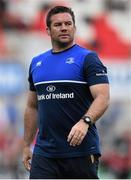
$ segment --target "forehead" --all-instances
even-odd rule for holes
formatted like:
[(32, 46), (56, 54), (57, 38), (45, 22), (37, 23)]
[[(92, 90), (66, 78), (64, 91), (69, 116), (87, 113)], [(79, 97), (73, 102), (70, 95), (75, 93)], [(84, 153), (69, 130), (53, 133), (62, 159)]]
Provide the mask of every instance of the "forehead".
[(68, 21), (72, 21), (73, 22), (72, 16), (68, 13), (57, 13), (59, 14), (52, 15), (51, 19), (51, 23), (62, 22)]

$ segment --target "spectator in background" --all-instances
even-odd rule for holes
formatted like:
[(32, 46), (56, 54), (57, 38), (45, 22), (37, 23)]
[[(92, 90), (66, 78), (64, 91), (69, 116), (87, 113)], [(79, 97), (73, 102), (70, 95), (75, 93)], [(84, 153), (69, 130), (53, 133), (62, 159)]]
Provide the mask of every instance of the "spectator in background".
[(17, 130), (17, 124), (16, 120), (18, 120), (18, 116), (16, 116), (18, 112), (15, 111), (17, 111), (14, 106), (10, 104), (10, 107), (4, 105), (4, 100), (2, 104), (0, 102), (0, 162), (2, 165), (1, 169), (0, 167), (0, 172), (2, 168), (2, 170), (5, 171), (10, 174), (11, 178), (15, 178), (15, 179), (19, 177), (19, 165), (20, 157), (22, 146), (22, 139), (19, 134)]
[(115, 178), (120, 179), (128, 179), (129, 177), (130, 172), (131, 168), (131, 133), (127, 131), (120, 135), (122, 136), (116, 137), (114, 139), (113, 145), (112, 149), (110, 149), (106, 152), (105, 156), (103, 153), (102, 161), (102, 165), (112, 172), (115, 176)]
[(8, 1), (2, 0), (0, 0), (0, 28), (8, 30), (15, 30), (13, 29), (20, 30), (25, 30), (27, 27), (25, 23), (23, 21), (17, 14), (15, 15), (14, 15), (9, 12), (8, 11)]
[(128, 42), (124, 41), (120, 35), (120, 32), (116, 30), (114, 26), (109, 23), (109, 17), (108, 15), (112, 13), (114, 11), (118, 10), (122, 13), (126, 12), (128, 9), (128, 1), (116, 1), (106, 0), (105, 3), (105, 8), (104, 12), (100, 15), (96, 17), (85, 17), (84, 19), (86, 23), (87, 23), (93, 28), (94, 32), (94, 39), (90, 42), (85, 43), (85, 46), (90, 48), (95, 51), (97, 51), (100, 56), (101, 57), (110, 59), (110, 61), (113, 58), (120, 60), (118, 59), (128, 59), (129, 57), (129, 48), (130, 46)]
[(57, 4), (61, 5), (65, 5), (65, 3), (61, 1), (58, 2), (56, 1), (50, 3), (49, 1), (48, 3), (46, 2), (39, 5), (39, 8), (36, 14), (36, 17), (35, 17), (33, 22), (30, 26), (30, 28), (31, 30), (41, 32), (45, 34), (43, 35), (47, 35), (46, 30), (46, 25), (45, 21), (47, 13), (49, 10), (51, 8), (57, 5)]
[(5, 33), (3, 29), (4, 29), (3, 26), (3, 19), (4, 13), (6, 9), (6, 1), (2, 1), (2, 0), (0, 2), (0, 57), (6, 56), (8, 52), (8, 49), (6, 43), (6, 38)]
[(41, 4), (39, 9), (36, 15), (36, 17), (30, 28), (35, 31), (41, 31), (45, 34), (46, 33), (46, 29), (45, 18), (47, 11), (51, 8), (52, 4), (46, 3), (42, 4)]

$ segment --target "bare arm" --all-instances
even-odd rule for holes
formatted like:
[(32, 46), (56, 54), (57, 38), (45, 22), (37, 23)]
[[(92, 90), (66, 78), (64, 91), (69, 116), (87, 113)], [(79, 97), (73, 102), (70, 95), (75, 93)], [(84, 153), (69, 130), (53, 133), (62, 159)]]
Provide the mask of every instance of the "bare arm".
[[(94, 123), (101, 117), (107, 108), (109, 104), (109, 85), (107, 84), (98, 84), (96, 85), (90, 86), (90, 90), (92, 95), (94, 99), (94, 100), (91, 105), (87, 111), (85, 115), (87, 115), (92, 119)], [(85, 123), (81, 118), (80, 121), (73, 126), (68, 136), (68, 142), (70, 142), (70, 145), (75, 146), (81, 144), (81, 143), (83, 140), (88, 131), (89, 125)]]
[(24, 119), (24, 146), (30, 146), (32, 142), (34, 139), (36, 133), (37, 127), (37, 99), (36, 92), (32, 91), (30, 91), (28, 95), (27, 105), (25, 110)]
[(32, 91), (29, 91), (28, 96), (27, 105), (25, 110), (24, 119), (24, 141), (23, 158), (23, 162), (24, 164), (26, 169), (29, 170), (30, 170), (30, 164), (29, 160), (30, 161), (32, 157), (32, 153), (30, 149), (30, 145), (31, 145), (34, 139), (36, 133), (37, 127), (37, 99), (36, 92)]
[(86, 115), (88, 115), (93, 121), (94, 122), (95, 122), (103, 115), (105, 111), (108, 107), (109, 103), (109, 85), (107, 84), (100, 84), (96, 85), (90, 86), (90, 90), (92, 95), (94, 99), (94, 100), (90, 107), (86, 113)]

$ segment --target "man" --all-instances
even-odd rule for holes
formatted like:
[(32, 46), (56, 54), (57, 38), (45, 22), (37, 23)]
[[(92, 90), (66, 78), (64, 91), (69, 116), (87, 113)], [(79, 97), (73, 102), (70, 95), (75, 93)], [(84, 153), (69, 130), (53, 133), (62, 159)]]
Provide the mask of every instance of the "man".
[[(36, 57), (34, 57), (30, 65), (29, 76), (30, 89), (28, 97), (27, 106), (25, 112), (25, 126), (24, 141), (23, 162), (27, 170), (30, 170), (30, 178), (46, 179), (47, 178), (91, 178), (93, 179), (98, 178), (97, 172), (98, 168), (98, 158), (100, 155), (99, 144), (99, 140), (95, 123), (103, 114), (107, 108), (109, 103), (109, 88), (106, 67), (102, 64), (97, 55), (97, 54), (89, 50), (83, 48), (76, 44), (74, 40), (75, 31), (76, 31), (74, 14), (70, 8), (61, 6), (56, 6), (48, 12), (46, 20), (47, 28), (47, 32), (51, 39), (52, 45), (52, 49)], [(37, 125), (39, 129), (36, 142), (33, 153), (33, 158), (30, 149), (30, 147), (36, 133)]]

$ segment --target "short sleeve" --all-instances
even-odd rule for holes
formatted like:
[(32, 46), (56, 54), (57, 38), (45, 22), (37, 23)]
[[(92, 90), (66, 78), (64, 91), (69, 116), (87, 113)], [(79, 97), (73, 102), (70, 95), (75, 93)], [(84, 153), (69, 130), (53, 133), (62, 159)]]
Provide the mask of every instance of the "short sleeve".
[(98, 56), (95, 52), (92, 52), (85, 57), (84, 66), (84, 73), (86, 81), (87, 82), (89, 86), (97, 84), (109, 83), (108, 77), (107, 74), (107, 69), (100, 60)]
[(28, 81), (29, 83), (29, 89), (32, 91), (36, 91), (33, 81), (32, 75), (31, 71), (32, 73), (31, 69), (31, 65), (30, 64), (29, 71)]

